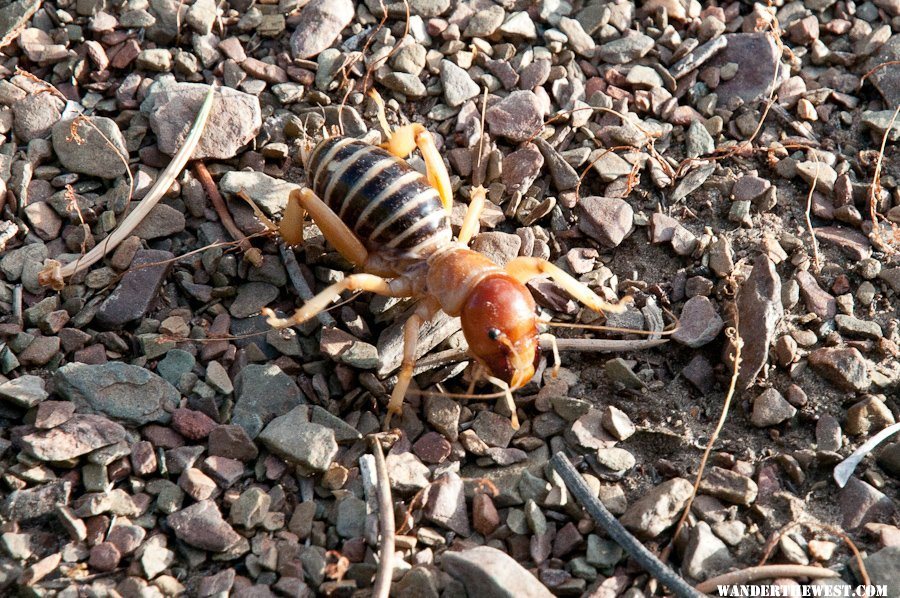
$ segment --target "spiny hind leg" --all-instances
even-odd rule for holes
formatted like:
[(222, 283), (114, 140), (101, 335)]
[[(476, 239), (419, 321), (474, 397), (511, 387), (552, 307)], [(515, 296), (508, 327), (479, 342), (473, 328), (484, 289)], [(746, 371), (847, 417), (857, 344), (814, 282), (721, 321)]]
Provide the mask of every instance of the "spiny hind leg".
[(442, 157), (435, 144), (433, 136), (421, 124), (417, 123), (398, 127), (392, 131), (386, 118), (384, 103), (378, 92), (372, 89), (370, 95), (377, 105), (379, 121), (387, 137), (387, 141), (380, 146), (398, 157), (406, 159), (417, 146), (420, 151), (425, 162), (428, 182), (437, 190), (443, 205), (448, 213), (452, 210), (453, 200), (452, 190), (448, 173)]
[(533, 278), (545, 275), (561, 286), (574, 298), (596, 312), (623, 313), (626, 308), (625, 304), (628, 298), (624, 299), (617, 304), (608, 303), (586, 286), (558, 267), (551, 263), (539, 258), (527, 257), (517, 257), (507, 263), (505, 270), (511, 276), (524, 284)]
[(423, 324), (431, 319), (439, 311), (439, 306), (434, 299), (429, 298), (423, 301), (416, 310), (407, 320), (404, 325), (404, 334), (403, 357), (397, 381), (393, 389), (388, 407), (388, 413), (384, 425), (385, 429), (389, 428), (391, 419), (395, 415), (401, 415), (403, 402), (412, 379), (415, 364), (419, 333)]
[(282, 328), (302, 324), (326, 309), (343, 291), (366, 291), (390, 297), (405, 297), (413, 295), (412, 286), (407, 279), (401, 278), (389, 280), (370, 274), (351, 274), (340, 281), (329, 286), (311, 299), (295, 311), (294, 315), (288, 318), (278, 318), (270, 308), (264, 308), (261, 312), (267, 319), (267, 323), (274, 328)]
[(363, 267), (368, 257), (368, 252), (355, 234), (338, 216), (335, 212), (310, 189), (305, 187), (298, 190), (293, 190), (290, 194), (283, 218), (280, 224), (281, 234), (287, 243), (293, 245), (302, 242), (303, 220), (305, 213), (309, 213), (329, 243), (333, 246), (348, 260), (355, 265)]

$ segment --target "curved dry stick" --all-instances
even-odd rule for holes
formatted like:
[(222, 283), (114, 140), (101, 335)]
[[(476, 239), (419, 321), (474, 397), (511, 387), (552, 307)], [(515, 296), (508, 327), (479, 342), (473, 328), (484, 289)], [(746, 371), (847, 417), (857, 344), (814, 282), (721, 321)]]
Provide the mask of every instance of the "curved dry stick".
[(810, 216), (812, 197), (815, 191), (819, 175), (819, 163), (817, 155), (813, 151), (812, 156), (816, 165), (816, 168), (813, 180), (811, 184), (807, 199), (805, 214), (805, 220), (811, 239), (814, 261), (815, 271), (818, 273), (821, 269), (819, 257), (817, 241), (814, 234)]
[(395, 549), (395, 526), (393, 505), (391, 497), (390, 484), (382, 447), (378, 436), (370, 436), (369, 441), (375, 459), (377, 483), (377, 491), (379, 510), (379, 523), (381, 539), (379, 549), (379, 563), (374, 583), (372, 595), (373, 598), (389, 598), (393, 569), (392, 563)]
[[(661, 554), (662, 560), (667, 560), (673, 549), (684, 525), (689, 515), (692, 504), (698, 492), (709, 456), (727, 418), (739, 375), (741, 359), (741, 352), (743, 341), (738, 332), (739, 322), (737, 311), (735, 309), (734, 318), (734, 325), (725, 332), (735, 347), (733, 371), (728, 391), (725, 398), (721, 415), (705, 449), (695, 479), (691, 495), (675, 528), (672, 541)], [(736, 303), (736, 291), (734, 295)]]
[(256, 267), (260, 267), (263, 262), (260, 250), (253, 247), (249, 240), (236, 225), (217, 187), (204, 163), (198, 160), (194, 165), (194, 171), (198, 180), (209, 198), (224, 227), (241, 248), (247, 261)]
[(889, 136), (900, 111), (900, 105), (898, 105), (894, 112), (882, 139), (872, 183), (870, 189), (869, 208), (873, 231), (876, 237), (883, 247), (893, 250), (889, 243), (886, 244), (882, 238), (877, 216), (876, 195), (881, 191), (880, 178), (882, 165), (886, 144)]
[(55, 260), (48, 260), (48, 264), (42, 272), (42, 284), (50, 284), (57, 283), (89, 267), (104, 257), (124, 240), (163, 196), (192, 155), (200, 140), (212, 107), (216, 86), (212, 85), (184, 143), (160, 176), (147, 195), (110, 235), (81, 258), (60, 268)]
[(829, 569), (819, 567), (800, 565), (766, 565), (728, 573), (709, 579), (697, 585), (696, 590), (703, 593), (712, 593), (721, 585), (745, 585), (751, 582), (762, 579), (791, 578), (804, 577), (816, 579), (836, 578), (840, 577), (838, 573)]
[(562, 452), (557, 452), (550, 460), (550, 464), (563, 480), (569, 491), (575, 496), (585, 509), (604, 529), (615, 542), (620, 546), (647, 572), (680, 598), (700, 598), (698, 591), (690, 586), (687, 582), (661, 561), (632, 536), (592, 492), (581, 475)]
[(842, 539), (847, 545), (853, 553), (858, 565), (863, 584), (867, 586), (871, 584), (867, 569), (863, 558), (858, 548), (852, 540), (840, 529), (828, 524), (810, 521), (789, 523), (785, 526), (770, 539), (760, 560), (757, 566), (763, 566), (768, 559), (783, 536), (796, 527), (806, 527), (811, 529), (816, 528), (825, 531)]

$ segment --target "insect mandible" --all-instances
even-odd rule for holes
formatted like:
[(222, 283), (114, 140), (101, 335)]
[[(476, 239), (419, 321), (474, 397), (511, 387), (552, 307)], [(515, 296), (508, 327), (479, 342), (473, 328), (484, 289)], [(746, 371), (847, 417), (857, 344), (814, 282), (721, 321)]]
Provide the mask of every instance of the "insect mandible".
[[(300, 244), (303, 239), (303, 219), (309, 213), (327, 241), (360, 270), (329, 286), (296, 310), (292, 317), (280, 318), (268, 307), (263, 312), (271, 326), (280, 328), (301, 324), (324, 310), (344, 291), (366, 291), (389, 297), (412, 297), (420, 300), (414, 313), (404, 323), (403, 360), (389, 401), (387, 422), (400, 412), (413, 375), (419, 329), (440, 311), (459, 317), (470, 355), (487, 371), (485, 378), (503, 391), (510, 408), (513, 428), (519, 428), (511, 393), (532, 379), (540, 357), (537, 305), (525, 284), (534, 277), (547, 276), (593, 311), (623, 312), (624, 303), (610, 304), (560, 268), (538, 257), (515, 257), (503, 267), (467, 246), (479, 229), (479, 217), (486, 203), (486, 189), (481, 185), (472, 188), (468, 207), (456, 241), (451, 237), (450, 212), (453, 202), (450, 178), (431, 134), (419, 123), (389, 128), (380, 96), (374, 93), (379, 118), (388, 140), (378, 147), (350, 137), (330, 136), (300, 151), (308, 185), (291, 192), (279, 229), (287, 244)], [(405, 160), (417, 147), (425, 161), (427, 177), (412, 168)]]

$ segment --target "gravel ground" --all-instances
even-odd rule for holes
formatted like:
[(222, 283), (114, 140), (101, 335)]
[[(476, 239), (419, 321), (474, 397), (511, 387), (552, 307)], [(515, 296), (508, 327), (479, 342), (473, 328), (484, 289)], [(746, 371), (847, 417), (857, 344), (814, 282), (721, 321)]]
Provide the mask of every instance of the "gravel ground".
[[(452, 400), (439, 392), (465, 392), (470, 375), (459, 321), (441, 316), (425, 329), (415, 387), (437, 394), (410, 393), (395, 431), (383, 437), (397, 528), (392, 596), (649, 596), (654, 584), (578, 505), (548, 461), (560, 450), (579, 468), (592, 491), (630, 532), (692, 584), (761, 563), (814, 566), (838, 576), (816, 580), (782, 573), (778, 586), (852, 584), (865, 581), (846, 538), (860, 550), (869, 581), (900, 597), (900, 440), (888, 439), (865, 458), (843, 489), (832, 478), (833, 467), (900, 416), (900, 229), (896, 112), (900, 99), (900, 1), (700, 2), (693, 0), (601, 1), (411, 0), (406, 4), (374, 0), (188, 1), (0, 0), (0, 591), (7, 596), (370, 596), (379, 560), (375, 464), (366, 437), (380, 430), (400, 357), (401, 327), (411, 304), (360, 294), (296, 329), (270, 330), (259, 310), (286, 312), (352, 269), (309, 224), (302, 247), (287, 249), (238, 194), (278, 221), (290, 191), (306, 180), (297, 152), (302, 141), (335, 130), (376, 143), (382, 140), (370, 87), (384, 96), (391, 125), (420, 122), (435, 134), (455, 191), (454, 228), (460, 225), (473, 184), (483, 179), (490, 199), (472, 247), (503, 264), (517, 255), (548, 258), (612, 302), (629, 295), (634, 302), (624, 314), (609, 314), (605, 324), (657, 334), (678, 319), (678, 328), (662, 346), (614, 354), (565, 349), (557, 378), (546, 365), (516, 397), (521, 428), (515, 431), (501, 403)], [(42, 286), (45, 263), (72, 262), (103, 241), (152, 188), (180, 146), (212, 82), (222, 86), (194, 158), (140, 224), (108, 255), (55, 290)], [(732, 381), (735, 337), (742, 349), (733, 403), (678, 542), (672, 538)], [(602, 324), (548, 280), (529, 285), (547, 321)], [(645, 336), (555, 327), (564, 349), (582, 339), (641, 339)], [(206, 171), (226, 200), (221, 210), (203, 188)], [(254, 249), (234, 243), (234, 234), (250, 236)]]

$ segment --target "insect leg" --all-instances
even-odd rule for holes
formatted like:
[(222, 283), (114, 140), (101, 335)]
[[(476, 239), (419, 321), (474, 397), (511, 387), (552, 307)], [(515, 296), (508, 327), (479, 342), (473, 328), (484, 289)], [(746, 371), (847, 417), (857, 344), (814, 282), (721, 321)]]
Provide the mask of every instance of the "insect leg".
[(403, 297), (412, 296), (413, 292), (412, 286), (407, 279), (399, 278), (390, 281), (375, 275), (362, 273), (349, 275), (342, 280), (329, 286), (295, 311), (294, 315), (288, 318), (278, 318), (270, 308), (264, 308), (261, 312), (267, 319), (267, 323), (274, 328), (282, 328), (301, 324), (324, 310), (344, 291), (367, 291), (386, 296), (395, 297)]
[(419, 122), (399, 127), (391, 131), (386, 119), (384, 110), (384, 103), (379, 94), (373, 89), (370, 93), (378, 108), (378, 119), (388, 138), (387, 142), (380, 144), (382, 148), (401, 158), (407, 158), (417, 146), (422, 154), (426, 167), (428, 181), (438, 192), (444, 207), (450, 213), (453, 204), (452, 189), (447, 170), (442, 157), (435, 144), (433, 136)]
[(291, 212), (291, 206), (293, 202), (300, 214), (299, 235), (302, 240), (302, 211), (308, 212), (320, 229), (328, 242), (332, 244), (346, 259), (358, 266), (365, 265), (369, 253), (353, 232), (338, 216), (332, 209), (319, 198), (315, 194), (311, 189), (303, 188), (291, 192), (285, 214), (285, 220)]
[(404, 324), (404, 335), (403, 358), (397, 381), (392, 392), (388, 408), (388, 413), (385, 422), (385, 430), (389, 427), (392, 416), (402, 414), (402, 404), (413, 376), (419, 332), (422, 325), (433, 317), (439, 311), (439, 306), (433, 298), (428, 298), (421, 303), (415, 311)]
[(570, 295), (594, 311), (601, 312), (623, 313), (626, 309), (623, 301), (618, 304), (611, 304), (605, 301), (586, 286), (555, 265), (540, 258), (526, 257), (517, 257), (507, 263), (505, 270), (511, 276), (524, 284), (533, 278), (543, 275), (547, 275), (555, 282), (565, 289)]
[(470, 201), (458, 237), (459, 242), (465, 245), (479, 232), (479, 220), (484, 208), (486, 200), (486, 189), (480, 185), (472, 189)]
[(452, 210), (453, 200), (452, 190), (447, 170), (442, 157), (435, 144), (434, 139), (430, 132), (424, 129), (415, 136), (416, 144), (422, 154), (426, 167), (428, 181), (438, 192), (444, 207), (448, 213)]

